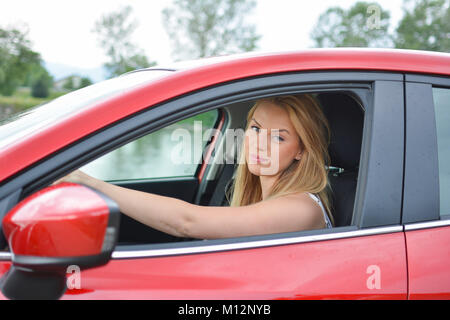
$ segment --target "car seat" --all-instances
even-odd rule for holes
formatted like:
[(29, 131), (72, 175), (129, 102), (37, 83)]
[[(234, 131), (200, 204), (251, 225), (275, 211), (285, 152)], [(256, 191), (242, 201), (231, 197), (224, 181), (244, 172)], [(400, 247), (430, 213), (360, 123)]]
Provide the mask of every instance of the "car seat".
[(344, 93), (323, 93), (316, 96), (321, 105), (324, 113), (328, 120), (331, 132), (331, 139), (329, 147), (329, 152), (331, 160), (331, 166), (341, 169), (337, 172), (330, 171), (329, 179), (332, 190), (332, 211), (336, 227), (351, 225), (355, 198), (361, 149), (364, 120), (364, 111), (354, 98)]

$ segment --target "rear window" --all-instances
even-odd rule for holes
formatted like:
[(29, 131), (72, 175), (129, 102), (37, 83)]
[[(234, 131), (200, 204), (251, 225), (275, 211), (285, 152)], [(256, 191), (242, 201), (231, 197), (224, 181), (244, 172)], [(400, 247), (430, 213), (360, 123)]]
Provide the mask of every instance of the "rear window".
[(437, 135), (439, 171), (440, 202), (440, 216), (450, 215), (450, 89), (446, 88), (433, 88), (433, 97), (435, 108), (435, 112)]

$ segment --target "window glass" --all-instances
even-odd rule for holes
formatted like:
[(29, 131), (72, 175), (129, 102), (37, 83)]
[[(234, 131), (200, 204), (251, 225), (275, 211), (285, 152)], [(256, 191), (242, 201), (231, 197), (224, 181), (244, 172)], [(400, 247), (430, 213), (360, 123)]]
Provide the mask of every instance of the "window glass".
[(440, 88), (433, 88), (433, 96), (435, 107), (435, 112), (437, 132), (438, 155), (439, 167), (440, 202), (440, 215), (450, 215), (450, 89)]
[(135, 140), (111, 152), (80, 168), (84, 172), (98, 179), (106, 181), (187, 176), (194, 176), (197, 168), (201, 161), (205, 147), (218, 116), (218, 110), (213, 110), (178, 122)]

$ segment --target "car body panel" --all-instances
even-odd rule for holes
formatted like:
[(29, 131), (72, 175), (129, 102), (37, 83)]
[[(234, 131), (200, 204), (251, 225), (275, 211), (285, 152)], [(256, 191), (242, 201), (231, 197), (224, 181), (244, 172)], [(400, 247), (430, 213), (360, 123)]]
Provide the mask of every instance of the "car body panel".
[(406, 232), (406, 242), (408, 257), (409, 299), (450, 299), (450, 225), (444, 227), (428, 228), (420, 230), (412, 230)]
[[(62, 299), (233, 299), (406, 299), (407, 287), (406, 258), (403, 232), (397, 233), (260, 248), (187, 255), (132, 259), (113, 259), (105, 266), (81, 272), (81, 290), (68, 290)], [(372, 278), (379, 276), (379, 289), (372, 284)]]
[[(6, 259), (0, 255), (0, 277), (4, 277), (2, 276), (7, 273), (7, 272), (10, 268), (12, 264), (10, 261), (6, 261), (2, 261), (2, 258)], [(7, 299), (0, 290), (0, 300), (5, 300)], [(9, 258), (5, 258), (7, 259), (9, 260)]]

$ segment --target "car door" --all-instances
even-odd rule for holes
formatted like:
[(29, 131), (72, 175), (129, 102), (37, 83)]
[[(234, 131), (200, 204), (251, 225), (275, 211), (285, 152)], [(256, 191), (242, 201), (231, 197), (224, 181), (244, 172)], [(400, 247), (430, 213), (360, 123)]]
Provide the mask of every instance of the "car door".
[[(321, 72), (280, 74), (236, 81), (189, 94), (143, 112), (125, 121), (131, 123), (147, 123), (150, 132), (155, 119), (166, 119), (168, 124), (177, 118), (271, 95), (335, 92), (345, 93), (361, 103), (365, 115), (361, 150), (358, 161), (358, 180), (350, 224), (330, 229), (217, 240), (200, 240), (153, 244), (125, 244), (117, 246), (110, 262), (105, 266), (80, 272), (80, 287), (69, 288), (62, 299), (328, 299), (405, 299), (407, 294), (407, 276), (405, 242), (401, 219), (404, 133), (403, 78), (402, 74), (375, 72)], [(77, 167), (77, 153), (95, 149), (94, 143), (101, 145), (122, 134), (120, 125), (101, 132), (95, 139), (86, 139), (74, 149), (67, 148), (59, 158), (71, 163), (72, 169)], [(2, 267), (7, 270), (7, 254), (3, 254)]]
[(408, 298), (413, 299), (450, 299), (450, 248), (449, 244), (450, 238), (450, 173), (449, 169), (450, 157), (450, 78), (412, 75), (406, 75), (405, 91), (406, 95), (406, 129), (405, 187), (403, 213), (408, 261), (408, 279), (409, 287)]
[[(201, 161), (207, 149), (213, 147), (213, 131), (222, 129), (225, 119), (225, 114), (220, 110), (211, 110), (174, 123), (133, 141), (95, 160), (80, 168), (84, 172), (94, 177), (119, 186), (143, 192), (148, 192), (170, 197), (193, 203), (204, 175), (202, 168)], [(141, 223), (122, 214), (119, 238), (119, 243), (151, 243), (181, 241), (181, 239), (150, 228)], [(182, 137), (186, 135), (194, 136), (199, 142), (198, 149), (192, 144), (184, 148)], [(171, 160), (177, 156), (176, 162)], [(185, 149), (183, 154), (179, 154)]]

